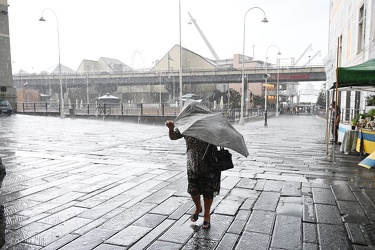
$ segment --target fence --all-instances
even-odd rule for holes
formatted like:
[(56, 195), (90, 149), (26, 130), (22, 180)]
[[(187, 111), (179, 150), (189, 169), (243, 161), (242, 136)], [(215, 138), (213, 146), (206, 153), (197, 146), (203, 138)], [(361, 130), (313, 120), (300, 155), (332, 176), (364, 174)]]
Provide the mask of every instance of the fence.
[[(85, 116), (96, 116), (100, 115), (111, 116), (159, 116), (167, 116), (172, 117), (177, 116), (180, 110), (178, 106), (167, 103), (154, 104), (140, 103), (138, 104), (107, 104), (106, 108), (110, 108), (110, 112), (98, 112), (98, 108), (103, 107), (96, 104), (87, 104), (77, 105), (73, 104), (69, 105), (64, 105), (64, 115)], [(57, 103), (33, 102), (35, 103), (17, 103), (17, 113), (32, 113), (41, 115), (45, 114), (58, 116), (60, 112), (60, 105)], [(240, 119), (240, 109), (216, 109), (212, 112), (223, 112), (229, 120), (234, 121)], [(243, 114), (244, 118), (264, 117), (264, 109), (253, 109), (244, 110)], [(268, 111), (268, 115), (273, 112)]]

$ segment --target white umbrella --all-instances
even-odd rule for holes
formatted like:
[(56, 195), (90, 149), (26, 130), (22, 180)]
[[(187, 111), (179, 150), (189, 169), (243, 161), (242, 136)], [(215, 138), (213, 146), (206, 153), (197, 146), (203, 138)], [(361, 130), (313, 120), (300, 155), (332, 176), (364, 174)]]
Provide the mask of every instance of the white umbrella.
[(236, 130), (224, 116), (222, 113), (213, 113), (202, 104), (203, 103), (193, 101), (186, 105), (174, 121), (176, 126), (183, 135), (193, 137), (217, 146), (231, 149), (241, 154), (246, 157), (249, 155), (243, 136)]

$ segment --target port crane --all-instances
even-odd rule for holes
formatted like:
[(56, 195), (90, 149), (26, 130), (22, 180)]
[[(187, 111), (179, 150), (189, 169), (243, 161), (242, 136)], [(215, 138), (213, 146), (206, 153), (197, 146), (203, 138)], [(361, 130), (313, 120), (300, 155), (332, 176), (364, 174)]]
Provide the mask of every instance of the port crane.
[(196, 21), (192, 16), (189, 11), (188, 14), (190, 18), (189, 24), (193, 23), (196, 28), (200, 34), (206, 44), (213, 56), (214, 56), (215, 60), (220, 60), (218, 56), (211, 45), (206, 37), (198, 25)]

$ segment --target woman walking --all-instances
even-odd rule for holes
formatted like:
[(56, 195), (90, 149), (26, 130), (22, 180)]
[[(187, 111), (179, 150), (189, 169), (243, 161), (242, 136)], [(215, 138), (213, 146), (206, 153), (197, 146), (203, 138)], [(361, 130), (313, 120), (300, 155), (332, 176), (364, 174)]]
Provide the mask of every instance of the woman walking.
[[(200, 213), (204, 210), (204, 221), (201, 228), (209, 229), (211, 224), (210, 217), (210, 212), (212, 203), (215, 196), (219, 194), (220, 188), (221, 172), (213, 170), (208, 162), (203, 160), (206, 153), (208, 154), (215, 146), (211, 145), (208, 143), (193, 137), (187, 136), (183, 136), (178, 129), (175, 129), (174, 122), (169, 120), (165, 123), (169, 130), (169, 139), (174, 140), (184, 138), (186, 142), (187, 152), (187, 167), (188, 187), (187, 192), (190, 194), (195, 205), (195, 211), (190, 218), (192, 222), (197, 221)], [(203, 208), (202, 210), (201, 196), (203, 196)]]

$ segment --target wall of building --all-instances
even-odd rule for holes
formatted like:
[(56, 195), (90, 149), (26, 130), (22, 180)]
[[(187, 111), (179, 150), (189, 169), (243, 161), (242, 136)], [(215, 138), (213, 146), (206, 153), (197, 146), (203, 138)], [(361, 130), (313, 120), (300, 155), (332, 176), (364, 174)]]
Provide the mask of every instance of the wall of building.
[(12, 63), (10, 49), (9, 21), (8, 14), (8, 7), (7, 0), (0, 0), (0, 99), (7, 99), (11, 103), (13, 107), (15, 107), (16, 101), (16, 91), (13, 86), (12, 73)]
[[(327, 77), (326, 86), (327, 91), (336, 81), (336, 67), (346, 67), (356, 65), (364, 62), (375, 57), (375, 0), (360, 0), (356, 1), (348, 0), (330, 0), (330, 6), (329, 29), (329, 39), (328, 44), (329, 52), (325, 60), (324, 58)], [(354, 93), (348, 92), (343, 92), (339, 91), (339, 106), (342, 108), (347, 107), (347, 96), (350, 96), (350, 109), (354, 110), (355, 106)], [(359, 99), (360, 110), (365, 110), (365, 98), (373, 93), (362, 91)], [(364, 17), (361, 23), (361, 13)], [(364, 11), (360, 11), (363, 6)], [(360, 34), (366, 34), (363, 36)]]

